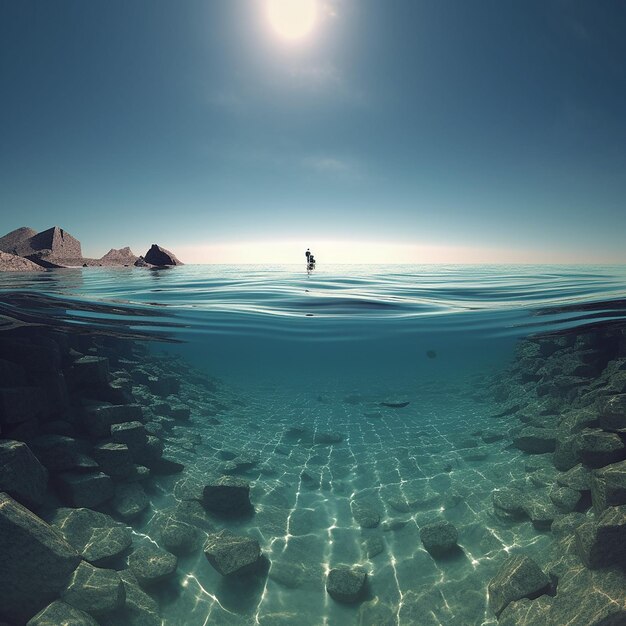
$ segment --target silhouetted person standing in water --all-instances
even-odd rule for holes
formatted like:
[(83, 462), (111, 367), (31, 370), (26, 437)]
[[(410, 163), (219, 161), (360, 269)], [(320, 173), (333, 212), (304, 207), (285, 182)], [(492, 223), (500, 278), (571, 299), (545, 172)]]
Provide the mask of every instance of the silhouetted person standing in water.
[(313, 255), (310, 251), (310, 249), (307, 249), (305, 253), (306, 259), (306, 263), (307, 271), (309, 272), (314, 269), (315, 265), (315, 260)]

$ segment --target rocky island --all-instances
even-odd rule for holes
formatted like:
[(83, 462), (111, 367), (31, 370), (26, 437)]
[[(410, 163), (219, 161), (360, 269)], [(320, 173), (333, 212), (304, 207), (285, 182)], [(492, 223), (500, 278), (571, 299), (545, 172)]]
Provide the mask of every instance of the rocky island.
[(114, 266), (163, 267), (182, 265), (181, 261), (171, 252), (154, 243), (144, 256), (136, 256), (128, 246), (117, 250), (113, 248), (101, 258), (97, 259), (83, 257), (80, 241), (57, 225), (39, 233), (28, 227), (21, 227), (12, 231), (0, 238), (0, 271), (39, 271), (53, 268)]

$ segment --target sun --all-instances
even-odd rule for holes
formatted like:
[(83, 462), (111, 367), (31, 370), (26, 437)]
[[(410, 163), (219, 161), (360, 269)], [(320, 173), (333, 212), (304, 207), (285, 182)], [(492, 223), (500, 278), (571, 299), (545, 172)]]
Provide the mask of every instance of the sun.
[(290, 40), (295, 40), (302, 39), (312, 31), (318, 19), (319, 8), (318, 4), (318, 0), (266, 0), (266, 7), (267, 15), (270, 25), (276, 34), (285, 39)]

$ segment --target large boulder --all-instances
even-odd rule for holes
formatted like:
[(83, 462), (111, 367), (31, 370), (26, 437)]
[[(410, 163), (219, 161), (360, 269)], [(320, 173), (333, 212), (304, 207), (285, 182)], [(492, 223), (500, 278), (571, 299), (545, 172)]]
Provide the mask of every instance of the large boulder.
[(99, 626), (98, 622), (88, 614), (60, 600), (56, 600), (47, 606), (31, 619), (28, 621), (27, 626)]
[(63, 501), (73, 507), (96, 507), (111, 499), (114, 494), (114, 487), (111, 477), (101, 472), (78, 473), (69, 472), (60, 474), (56, 478), (55, 483)]
[(555, 450), (553, 456), (553, 462), (555, 467), (559, 470), (564, 472), (569, 470), (581, 462), (579, 455), (579, 449), (581, 444), (580, 433), (573, 434), (559, 433), (556, 442)]
[(428, 524), (420, 528), (420, 538), (426, 550), (435, 558), (441, 557), (454, 552), (458, 549), (457, 541), (458, 539), (458, 532), (453, 524), (444, 520), (430, 524)]
[(0, 272), (4, 271), (13, 272), (24, 272), (41, 271), (42, 267), (33, 262), (28, 259), (15, 255), (3, 252), (0, 251)]
[(86, 431), (94, 437), (102, 438), (111, 436), (113, 425), (131, 422), (141, 422), (143, 419), (143, 413), (140, 405), (134, 404), (112, 405), (106, 404), (91, 407), (87, 409), (84, 417), (83, 424)]
[(562, 486), (582, 492), (589, 492), (591, 488), (591, 474), (590, 470), (581, 464), (579, 464), (557, 475), (557, 483)]
[(598, 423), (603, 430), (626, 433), (626, 394), (621, 393), (610, 397), (601, 404)]
[(111, 249), (99, 260), (102, 265), (133, 265), (138, 258), (128, 246), (120, 249)]
[(123, 520), (128, 522), (136, 518), (148, 509), (150, 502), (142, 486), (136, 482), (119, 484), (115, 488), (115, 494), (113, 499), (111, 505), (116, 514)]
[(188, 554), (194, 550), (198, 545), (200, 540), (200, 533), (198, 528), (193, 525), (179, 519), (174, 516), (166, 516), (158, 526), (158, 538), (165, 549), (174, 554), (179, 555)]
[(83, 259), (80, 242), (63, 229), (55, 226), (22, 240), (14, 246), (13, 253), (27, 257), (44, 267), (61, 267), (67, 264), (76, 264)]
[(599, 516), (608, 506), (617, 506), (626, 504), (626, 461), (622, 461), (593, 471), (591, 478), (591, 493), (592, 503), (595, 511)]
[(549, 496), (551, 501), (557, 508), (560, 513), (569, 513), (575, 511), (581, 501), (581, 492), (577, 490), (557, 485), (550, 489)]
[(380, 514), (376, 502), (365, 499), (356, 499), (351, 502), (351, 510), (354, 518), (361, 528), (374, 528), (378, 526), (380, 522)]
[(131, 452), (142, 449), (147, 444), (147, 432), (144, 425), (139, 421), (131, 421), (114, 424), (110, 427), (111, 437), (115, 443), (119, 443), (126, 444)]
[(626, 624), (626, 579), (623, 573), (616, 568), (597, 570), (589, 570), (578, 564), (559, 577), (556, 597), (550, 599), (550, 610), (547, 619), (523, 622), (514, 625), (528, 624), (527, 626), (541, 625), (560, 626), (621, 626)]
[(579, 556), (588, 568), (593, 569), (615, 565), (626, 566), (626, 505), (615, 507), (610, 507), (605, 510), (596, 521), (589, 521), (577, 527), (575, 531), (577, 551)]
[(159, 608), (157, 602), (141, 588), (134, 574), (129, 569), (118, 572), (119, 576), (123, 583), (125, 591), (125, 605), (121, 610), (113, 614), (98, 618), (100, 626), (162, 626), (163, 622), (159, 612)]
[(523, 429), (513, 438), (513, 442), (516, 447), (521, 450), (531, 454), (542, 454), (555, 451), (556, 441), (556, 431), (552, 429), (540, 428), (530, 426)]
[(150, 543), (142, 546), (138, 548), (129, 556), (128, 561), (129, 568), (142, 586), (149, 586), (167, 579), (173, 576), (177, 567), (177, 557), (174, 555)]
[(65, 374), (68, 385), (72, 390), (80, 389), (85, 390), (89, 390), (108, 385), (110, 377), (109, 361), (107, 357), (88, 355), (76, 359), (71, 366), (66, 370)]
[(534, 600), (530, 600), (526, 598), (516, 601), (510, 602), (502, 612), (499, 617), (497, 622), (498, 626), (535, 626), (551, 624), (549, 620), (549, 614), (551, 606), (552, 598), (548, 596), (542, 596)]
[(548, 592), (551, 587), (551, 581), (533, 559), (523, 555), (515, 555), (509, 557), (503, 564), (496, 575), (490, 582), (488, 586), (489, 598), (489, 605), (498, 617), (509, 603), (524, 598), (534, 599)]
[(531, 521), (534, 527), (540, 530), (546, 530), (550, 529), (552, 522), (558, 513), (551, 499), (545, 494), (534, 492), (527, 495), (524, 501), (523, 506), (524, 511)]
[(204, 547), (204, 552), (207, 559), (217, 572), (224, 576), (239, 575), (252, 573), (258, 570), (261, 562), (261, 551), (258, 541), (249, 537), (235, 535), (226, 529), (217, 533), (209, 534)]
[(526, 518), (526, 513), (524, 508), (525, 494), (520, 490), (514, 487), (505, 487), (505, 488), (494, 490), (492, 497), (494, 512), (498, 517), (508, 521), (518, 521)]
[(14, 255), (18, 255), (18, 247), (24, 242), (37, 234), (37, 231), (28, 227), (21, 227), (8, 233), (0, 238), (0, 251), (2, 251)]
[(58, 473), (72, 470), (80, 472), (95, 471), (98, 467), (97, 463), (85, 453), (87, 447), (87, 443), (65, 435), (55, 434), (44, 434), (30, 441), (33, 452), (45, 467), (51, 472)]
[(250, 486), (247, 480), (230, 476), (222, 476), (217, 480), (209, 484), (204, 487), (202, 500), (204, 508), (212, 513), (229, 517), (242, 516), (246, 516), (253, 512), (253, 508), (249, 498)]
[(118, 574), (115, 570), (96, 568), (83, 560), (73, 574), (67, 586), (61, 593), (61, 599), (68, 604), (83, 611), (95, 616), (112, 612), (122, 607), (125, 601), (125, 591), (124, 586)]
[(150, 265), (160, 267), (182, 265), (183, 263), (179, 260), (176, 257), (173, 253), (161, 247), (156, 244), (152, 244), (151, 248), (148, 251), (143, 257), (144, 261)]
[(626, 458), (626, 448), (623, 441), (618, 434), (603, 431), (599, 429), (586, 429), (579, 434), (580, 440), (579, 457), (582, 462), (589, 467), (594, 468), (599, 468), (624, 459)]
[(338, 566), (332, 569), (328, 572), (326, 583), (326, 589), (329, 595), (338, 602), (347, 603), (355, 603), (362, 599), (365, 593), (367, 577), (367, 573), (365, 569), (361, 567)]
[(80, 555), (55, 529), (4, 493), (0, 493), (0, 555), (2, 555), (2, 567), (0, 567), (0, 617), (12, 622), (24, 623), (58, 596), (80, 561)]
[(110, 476), (118, 478), (123, 478), (132, 474), (134, 470), (133, 458), (126, 444), (114, 443), (112, 442), (100, 444), (94, 447), (92, 451), (92, 455), (104, 473)]
[(132, 542), (132, 531), (125, 525), (114, 520), (108, 515), (85, 508), (71, 509), (63, 508), (57, 510), (50, 520), (53, 527), (61, 533), (68, 543), (76, 549), (86, 561), (101, 567), (113, 563), (128, 550)]
[(37, 507), (42, 503), (47, 488), (47, 471), (33, 454), (28, 446), (23, 442), (7, 440), (0, 440), (0, 490), (5, 492), (26, 506)]

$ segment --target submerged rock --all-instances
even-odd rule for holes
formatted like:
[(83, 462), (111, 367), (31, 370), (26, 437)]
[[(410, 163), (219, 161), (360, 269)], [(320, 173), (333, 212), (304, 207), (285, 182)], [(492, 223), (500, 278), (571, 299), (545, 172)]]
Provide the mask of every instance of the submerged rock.
[(109, 476), (121, 478), (129, 476), (133, 472), (134, 468), (133, 459), (126, 444), (116, 443), (104, 443), (94, 447), (92, 451), (93, 457), (99, 465), (102, 471)]
[(46, 470), (25, 443), (18, 441), (0, 440), (0, 491), (6, 492), (24, 505), (38, 507), (42, 502), (46, 491), (48, 475)]
[(139, 421), (129, 421), (110, 425), (110, 429), (111, 437), (114, 442), (127, 445), (131, 452), (143, 448), (147, 442), (147, 432), (144, 425)]
[(542, 624), (576, 626), (620, 626), (626, 623), (626, 595), (623, 591), (626, 587), (626, 579), (623, 573), (616, 569), (600, 570), (589, 570), (581, 565), (576, 565), (559, 578), (557, 593), (554, 598), (550, 598), (551, 602), (547, 622), (536, 622)]
[(115, 487), (115, 494), (111, 504), (114, 511), (125, 521), (129, 521), (139, 516), (150, 506), (150, 502), (143, 488), (140, 484), (134, 482), (132, 483), (120, 484)]
[(95, 437), (111, 437), (113, 425), (131, 422), (141, 422), (143, 418), (143, 412), (140, 406), (136, 404), (113, 405), (107, 404), (92, 407), (87, 410), (84, 419), (84, 425), (88, 433)]
[(609, 397), (601, 406), (598, 424), (603, 430), (626, 433), (626, 394), (623, 393)]
[(551, 624), (549, 614), (551, 608), (552, 598), (548, 596), (542, 596), (534, 600), (530, 600), (526, 598), (509, 603), (499, 616), (498, 621), (498, 626), (535, 626)]
[(626, 458), (626, 448), (623, 441), (618, 434), (606, 432), (598, 429), (586, 429), (580, 435), (580, 442), (579, 457), (584, 464), (592, 468), (600, 468)]
[(390, 398), (380, 402), (380, 406), (391, 408), (403, 408), (409, 405), (411, 401), (397, 398)]
[(101, 472), (91, 472), (86, 474), (72, 473), (67, 473), (59, 474), (56, 478), (56, 486), (64, 502), (74, 507), (96, 507), (112, 498), (114, 494), (114, 488), (112, 480), (109, 476)]
[(378, 526), (380, 522), (380, 513), (375, 502), (371, 502), (367, 500), (354, 499), (351, 504), (352, 515), (361, 528), (374, 528)]
[(88, 614), (64, 602), (58, 600), (53, 602), (43, 609), (28, 622), (26, 626), (99, 626), (98, 622)]
[(71, 389), (92, 389), (96, 387), (108, 385), (110, 379), (109, 366), (109, 358), (89, 355), (78, 358), (65, 373), (66, 379)]
[(249, 498), (250, 486), (248, 481), (231, 476), (223, 476), (216, 481), (205, 486), (203, 492), (202, 504), (210, 512), (229, 517), (250, 515), (254, 510)]
[(340, 443), (343, 441), (343, 435), (339, 433), (335, 432), (316, 432), (313, 437), (313, 443), (323, 445), (328, 445)]
[(71, 509), (64, 508), (57, 510), (50, 522), (63, 536), (82, 556), (87, 561), (98, 566), (104, 566), (112, 562), (127, 551), (132, 542), (132, 534), (130, 529), (123, 524), (114, 520), (108, 515), (85, 508)]
[(339, 566), (330, 570), (327, 576), (326, 585), (326, 590), (333, 599), (339, 602), (346, 603), (354, 603), (363, 598), (365, 590), (367, 578), (367, 573), (364, 568), (358, 567)]
[(117, 572), (113, 570), (96, 568), (83, 560), (74, 572), (67, 586), (61, 593), (61, 599), (68, 604), (92, 615), (98, 615), (112, 612), (124, 606), (126, 596), (123, 584)]
[(594, 569), (613, 565), (626, 566), (626, 505), (615, 507), (608, 507), (596, 521), (589, 521), (577, 527), (575, 533), (577, 550), (578, 554), (587, 567)]
[(534, 527), (540, 530), (549, 530), (554, 519), (559, 514), (550, 498), (543, 494), (529, 494), (523, 504), (523, 509), (531, 521)]
[(552, 502), (559, 510), (559, 511), (568, 513), (574, 511), (581, 501), (581, 492), (567, 487), (558, 487), (558, 486), (551, 489), (549, 495)]
[(492, 498), (495, 513), (504, 520), (518, 521), (524, 519), (526, 515), (524, 504), (525, 496), (519, 489), (513, 488), (504, 488), (493, 491)]
[(575, 513), (570, 513), (557, 517), (553, 522), (551, 528), (552, 534), (557, 537), (564, 537), (572, 535), (576, 528), (587, 521), (587, 517), (582, 513), (574, 512)]
[(617, 506), (626, 504), (626, 461), (622, 461), (594, 471), (590, 481), (592, 503), (596, 514), (601, 514), (608, 506)]
[(438, 522), (426, 525), (420, 528), (420, 538), (425, 548), (433, 557), (438, 558), (446, 555), (458, 550), (457, 539), (458, 541), (458, 532), (454, 525), (447, 521), (443, 520)]
[(125, 595), (125, 602), (124, 607), (114, 614), (108, 615), (104, 617), (99, 617), (100, 626), (162, 626), (163, 622), (159, 613), (159, 608), (157, 602), (142, 589), (133, 573), (129, 570), (123, 570), (118, 573), (124, 587)]
[(208, 536), (204, 548), (205, 556), (214, 569), (223, 576), (240, 575), (254, 572), (260, 567), (261, 551), (258, 541), (249, 537), (235, 535), (226, 529)]
[(60, 434), (46, 434), (35, 438), (30, 443), (33, 451), (42, 464), (51, 472), (56, 473), (74, 470), (81, 471), (98, 470), (98, 464), (84, 452), (87, 446), (85, 442), (76, 439), (72, 437)]
[(539, 428), (531, 426), (525, 428), (513, 438), (514, 445), (521, 450), (531, 454), (541, 454), (554, 451), (556, 444), (556, 431), (551, 429)]
[(577, 490), (581, 492), (589, 491), (591, 488), (591, 473), (589, 469), (580, 464), (575, 466), (557, 476), (557, 483), (562, 486)]
[(139, 547), (129, 556), (128, 561), (129, 568), (141, 585), (148, 586), (162, 581), (174, 575), (177, 567), (177, 557), (170, 553), (152, 544)]
[(2, 566), (0, 570), (0, 615), (12, 621), (23, 623), (56, 598), (81, 560), (79, 554), (55, 529), (4, 493), (0, 493), (0, 553), (2, 557)]
[(515, 555), (508, 558), (503, 564), (496, 575), (490, 582), (488, 586), (489, 598), (489, 605), (498, 617), (509, 603), (524, 598), (534, 599), (548, 592), (551, 587), (551, 581), (533, 559), (523, 555)]
[(177, 555), (187, 554), (191, 552), (198, 546), (200, 539), (200, 534), (198, 528), (184, 521), (178, 520), (174, 517), (168, 517), (162, 524), (160, 528), (159, 535), (160, 541), (164, 548), (170, 552)]

